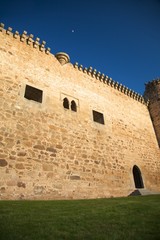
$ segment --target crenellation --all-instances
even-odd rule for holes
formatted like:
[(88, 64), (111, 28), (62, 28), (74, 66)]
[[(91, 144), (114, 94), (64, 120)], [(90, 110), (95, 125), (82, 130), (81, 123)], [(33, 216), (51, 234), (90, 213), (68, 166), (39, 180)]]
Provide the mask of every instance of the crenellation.
[(102, 72), (98, 71), (95, 76), (98, 81), (100, 78), (101, 73)]
[(4, 26), (6, 26), (2, 23), (0, 23), (0, 31), (1, 33), (4, 29)]
[(107, 84), (108, 84), (109, 77), (106, 75), (104, 78), (104, 83)]
[(104, 75), (103, 83), (106, 84), (107, 84), (107, 77), (109, 76)]
[(44, 41), (42, 41), (42, 42), (39, 47), (40, 47), (40, 51), (44, 51), (45, 50), (45, 46), (46, 42)]
[(114, 88), (118, 90), (119, 82), (115, 82)]
[(132, 99), (134, 95), (134, 91), (132, 89), (130, 92), (130, 96)]
[(130, 96), (130, 89), (128, 87), (124, 86), (123, 89), (124, 94), (128, 96)]
[(144, 99), (141, 95), (140, 102), (143, 103), (144, 103)]
[(121, 93), (122, 88), (122, 84), (119, 83), (117, 88), (119, 92), (120, 91)]
[(134, 97), (136, 98), (134, 99), (138, 101), (138, 93), (136, 92)]
[(90, 76), (97, 79), (106, 84), (107, 82), (107, 85), (112, 87), (128, 96), (136, 100), (137, 101), (141, 102), (143, 104), (147, 105), (147, 103), (144, 99), (139, 101), (139, 100), (138, 96), (137, 98), (135, 92), (130, 89), (129, 89), (125, 86), (115, 81), (111, 78), (105, 75), (106, 74), (100, 74), (102, 73), (91, 67), (88, 68), (84, 67), (83, 69), (83, 65), (80, 65), (76, 62), (77, 63), (73, 64), (74, 68), (78, 69), (79, 71), (83, 71), (83, 72), (88, 74)]
[(111, 82), (110, 83), (111, 87), (114, 87), (115, 83), (115, 82), (111, 77), (110, 80)]
[(123, 93), (124, 93), (126, 89), (127, 88), (123, 85), (122, 84), (121, 91)]
[(95, 69), (93, 69), (92, 73), (92, 77), (95, 78), (96, 76), (97, 70)]
[(135, 93), (132, 89), (130, 92), (130, 97), (134, 99), (134, 93)]
[(104, 82), (104, 80), (105, 74), (101, 74), (100, 77), (100, 81), (103, 82)]
[(108, 82), (107, 82), (110, 87), (112, 82), (112, 81), (110, 77), (108, 78)]
[(40, 42), (40, 38), (37, 37), (33, 43), (33, 47), (36, 48), (38, 48), (40, 44), (39, 40)]
[(48, 47), (45, 49), (45, 53), (48, 54), (49, 54), (51, 50), (52, 49)]
[(12, 28), (10, 27), (8, 27), (7, 31), (6, 29), (6, 34), (9, 35), (13, 34), (12, 33)]
[(34, 39), (33, 41), (34, 35), (32, 34), (30, 34), (27, 40), (27, 44), (29, 45), (33, 45)]
[(137, 94), (137, 101), (140, 101), (141, 95), (139, 94)]
[(149, 107), (150, 101), (149, 99), (144, 102), (146, 102), (146, 106)]
[(135, 100), (138, 100), (138, 94), (139, 93), (135, 92), (134, 97)]
[(73, 63), (74, 68), (78, 69), (78, 65), (77, 61), (74, 65)]
[(39, 41), (40, 41), (40, 38), (37, 37), (34, 41), (33, 36), (34, 38), (33, 34), (31, 34), (27, 35), (27, 31), (23, 31), (22, 35), (21, 33), (20, 35), (18, 31), (16, 31), (13, 33), (12, 34), (12, 29), (13, 28), (9, 27), (5, 30), (4, 27), (5, 25), (2, 23), (0, 23), (0, 32), (4, 32), (4, 30), (8, 36), (9, 35), (12, 36), (16, 39), (19, 39), (20, 41), (25, 43), (33, 47), (33, 48), (37, 48), (38, 49), (42, 52), (46, 52), (44, 53), (49, 54), (51, 50), (49, 47), (45, 48), (46, 42), (44, 41), (43, 40), (41, 44)]
[(134, 94), (133, 99), (137, 100), (137, 92), (134, 92)]
[(20, 40), (21, 42), (25, 42), (27, 38), (27, 31), (24, 30), (22, 34), (20, 36)]
[(134, 90), (133, 95), (133, 99), (136, 100), (137, 100), (137, 94)]
[(90, 66), (87, 70), (88, 75), (91, 76), (91, 75), (93, 68), (91, 67)]
[(124, 87), (124, 94), (128, 96), (129, 98), (131, 96), (131, 92), (132, 90), (125, 86)]
[(83, 70), (84, 73), (87, 73), (88, 68), (87, 70), (86, 66)]
[(152, 81), (147, 82), (149, 83), (145, 83), (146, 88), (149, 89), (152, 87), (156, 86), (160, 84), (160, 78), (157, 78)]
[(20, 38), (20, 35), (18, 31), (16, 31), (13, 33), (13, 37), (17, 39), (18, 38)]
[(78, 67), (79, 71), (83, 71), (83, 65), (79, 65)]

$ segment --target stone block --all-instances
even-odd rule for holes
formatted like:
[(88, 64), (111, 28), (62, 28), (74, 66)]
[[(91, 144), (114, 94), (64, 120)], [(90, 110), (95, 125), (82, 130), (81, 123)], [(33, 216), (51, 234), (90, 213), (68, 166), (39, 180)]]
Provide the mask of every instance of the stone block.
[(71, 175), (70, 178), (72, 180), (80, 180), (81, 179), (80, 176), (76, 175)]
[(43, 164), (43, 171), (53, 171), (53, 165), (49, 164)]
[(26, 188), (26, 184), (22, 182), (18, 182), (17, 185), (19, 188)]
[(45, 150), (45, 147), (42, 145), (34, 145), (36, 146), (32, 146), (36, 149), (41, 150)]
[(18, 169), (25, 169), (24, 164), (20, 163), (18, 163), (14, 166)]
[(8, 162), (4, 159), (0, 159), (0, 167), (4, 167), (8, 165)]

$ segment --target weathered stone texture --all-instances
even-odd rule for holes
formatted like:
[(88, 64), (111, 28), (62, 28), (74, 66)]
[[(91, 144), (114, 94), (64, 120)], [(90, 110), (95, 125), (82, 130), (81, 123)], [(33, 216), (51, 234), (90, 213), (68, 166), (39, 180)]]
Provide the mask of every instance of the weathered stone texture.
[[(140, 167), (145, 187), (152, 190), (160, 190), (160, 153), (147, 106), (91, 76), (75, 68), (69, 63), (63, 65), (52, 55), (39, 50), (2, 31), (0, 35), (0, 102), (0, 199), (60, 199), (65, 198), (69, 199), (120, 196), (126, 196), (135, 189), (132, 170), (134, 165)], [(24, 97), (26, 84), (43, 91), (42, 103), (30, 100)], [(77, 112), (64, 108), (63, 103), (64, 96), (68, 98), (70, 103), (73, 99), (77, 105)], [(104, 125), (93, 121), (92, 109), (104, 114)]]
[(158, 143), (160, 147), (160, 79), (158, 79), (148, 83), (146, 86), (145, 93), (145, 97), (149, 99), (150, 100), (149, 109), (151, 117), (155, 131)]

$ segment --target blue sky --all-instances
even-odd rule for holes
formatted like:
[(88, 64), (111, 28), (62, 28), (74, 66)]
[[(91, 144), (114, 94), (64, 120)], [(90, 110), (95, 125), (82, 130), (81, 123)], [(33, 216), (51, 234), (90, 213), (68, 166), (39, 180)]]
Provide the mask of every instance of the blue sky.
[(6, 0), (0, 4), (0, 22), (4, 23), (6, 28), (9, 26), (21, 33), (25, 30), (30, 34), (31, 32), (36, 37), (46, 41), (46, 47), (50, 47), (53, 54), (63, 51), (69, 54), (72, 63), (77, 62), (85, 67), (91, 66), (99, 71), (139, 93), (143, 95), (144, 87), (144, 83), (160, 76), (160, 0), (85, 0), (77, 1), (70, 0), (66, 1), (62, 0), (29, 0), (25, 1), (19, 0)]

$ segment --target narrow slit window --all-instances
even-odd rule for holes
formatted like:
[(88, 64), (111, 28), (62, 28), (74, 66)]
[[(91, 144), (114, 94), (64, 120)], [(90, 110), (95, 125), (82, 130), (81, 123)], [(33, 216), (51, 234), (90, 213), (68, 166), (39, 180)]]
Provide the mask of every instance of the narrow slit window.
[(77, 108), (76, 104), (74, 100), (72, 100), (71, 103), (71, 110), (75, 112), (77, 112)]
[(104, 117), (102, 113), (98, 112), (93, 110), (93, 120), (98, 123), (103, 124), (104, 124)]
[(64, 98), (63, 101), (63, 107), (67, 109), (69, 109), (69, 102), (67, 98)]
[(26, 85), (24, 97), (29, 100), (32, 100), (37, 102), (42, 103), (43, 91), (41, 90), (28, 85)]

